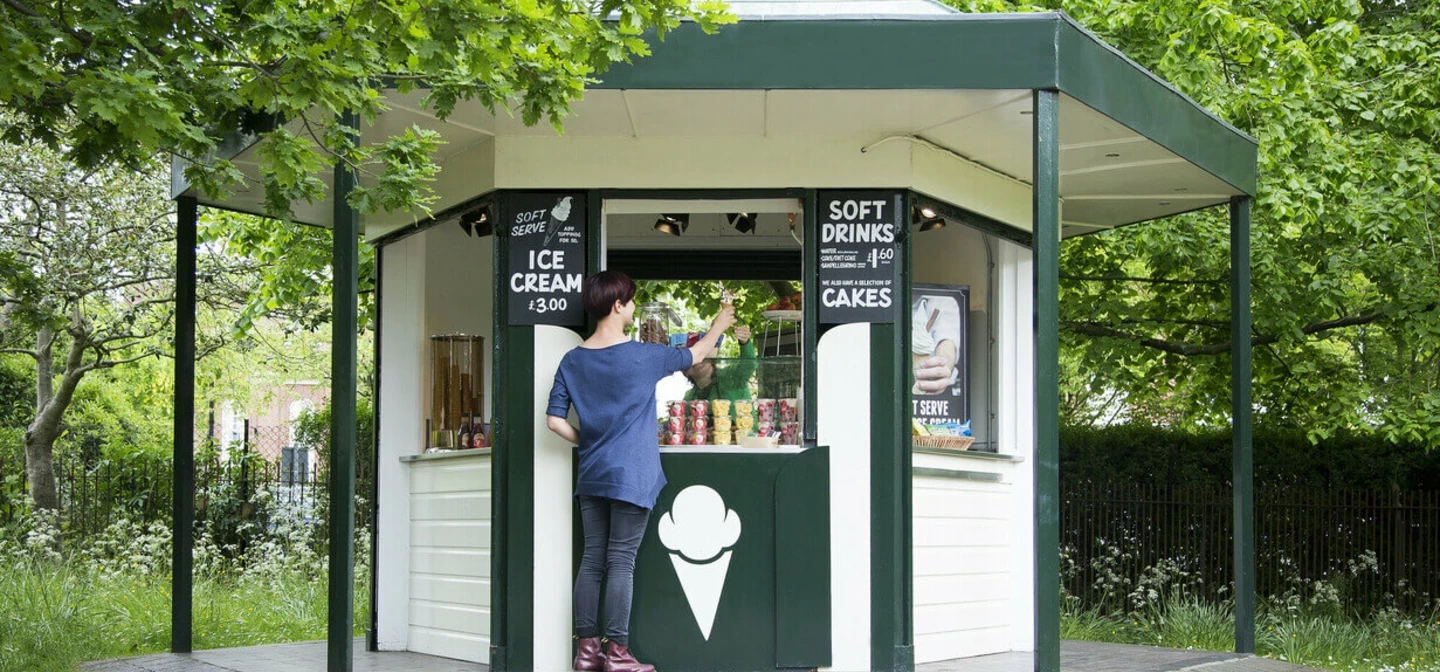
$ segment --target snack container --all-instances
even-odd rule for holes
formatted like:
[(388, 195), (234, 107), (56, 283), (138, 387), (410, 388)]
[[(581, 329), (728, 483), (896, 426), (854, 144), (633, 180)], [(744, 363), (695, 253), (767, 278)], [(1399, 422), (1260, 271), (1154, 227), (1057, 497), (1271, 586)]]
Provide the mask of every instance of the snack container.
[(703, 417), (709, 415), (709, 402), (705, 400), (693, 400), (688, 403), (688, 413), (690, 417)]
[(718, 399), (711, 402), (711, 408), (713, 416), (717, 419), (721, 417), (729, 417), (731, 413), (732, 401), (723, 399)]
[(776, 400), (772, 399), (758, 399), (755, 404), (755, 408), (758, 420), (762, 422), (769, 421), (773, 422), (776, 418)]
[(755, 428), (754, 418), (749, 415), (740, 415), (735, 420), (735, 430), (753, 431)]
[(672, 432), (667, 432), (666, 437), (665, 445), (684, 445), (685, 441), (685, 433), (682, 431), (676, 431)]
[(708, 431), (709, 427), (709, 422), (707, 416), (692, 416), (686, 420), (687, 429), (692, 432), (697, 431)]
[(713, 424), (713, 429), (717, 431), (731, 431), (733, 428), (733, 419), (727, 415), (718, 415), (714, 417)]
[(709, 443), (709, 434), (705, 431), (691, 431), (687, 437), (687, 443), (690, 445), (705, 445)]
[(783, 422), (796, 421), (799, 417), (799, 403), (797, 398), (782, 398), (777, 401), (778, 408), (779, 420)]
[(672, 400), (667, 403), (669, 417), (684, 417), (686, 409), (686, 402), (679, 400)]
[(717, 429), (712, 434), (713, 445), (729, 445), (733, 444), (733, 435), (731, 431), (727, 430), (721, 430)]
[(761, 420), (756, 426), (756, 431), (759, 436), (768, 436), (775, 430), (776, 426), (774, 422), (772, 421)]
[(666, 430), (670, 432), (683, 432), (686, 428), (686, 419), (683, 417), (671, 416), (666, 419), (665, 426)]
[(736, 400), (734, 403), (734, 414), (737, 419), (741, 417), (750, 416), (754, 413), (754, 400)]
[(786, 421), (781, 424), (780, 431), (780, 443), (787, 445), (799, 445), (799, 440), (801, 423), (797, 421)]

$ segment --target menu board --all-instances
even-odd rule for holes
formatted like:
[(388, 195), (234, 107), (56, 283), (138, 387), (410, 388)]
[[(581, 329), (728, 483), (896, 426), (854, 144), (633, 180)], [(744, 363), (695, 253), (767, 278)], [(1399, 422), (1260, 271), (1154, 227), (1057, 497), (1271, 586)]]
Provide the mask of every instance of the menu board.
[(535, 325), (580, 326), (586, 322), (581, 297), (582, 283), (586, 273), (586, 205), (584, 194), (520, 193), (504, 199), (503, 230), (508, 242), (508, 266), (505, 280), (508, 293), (508, 325)]
[(898, 238), (904, 224), (903, 194), (889, 191), (828, 191), (819, 193), (818, 205), (819, 289), (818, 321), (823, 324), (860, 323), (895, 323), (898, 282)]

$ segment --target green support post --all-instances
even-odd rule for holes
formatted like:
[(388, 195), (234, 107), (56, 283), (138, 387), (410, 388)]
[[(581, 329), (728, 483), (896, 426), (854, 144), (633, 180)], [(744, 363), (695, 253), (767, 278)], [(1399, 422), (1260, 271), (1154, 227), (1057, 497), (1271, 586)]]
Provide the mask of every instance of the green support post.
[(1250, 196), (1240, 196), (1230, 200), (1232, 410), (1234, 515), (1235, 613), (1236, 618), (1235, 651), (1241, 653), (1255, 653), (1255, 535), (1251, 389), (1252, 381), (1251, 355), (1250, 268)]
[[(508, 488), (509, 450), (492, 448), (491, 488), (492, 502), (491, 525), (491, 558), (490, 613), (491, 645), (488, 661), (491, 672), (508, 672), (508, 556), (510, 549), (508, 540), (509, 496)], [(492, 401), (491, 445), (509, 447), (508, 367), (509, 357), (508, 292), (500, 282), (494, 286), (492, 357), (492, 381), (490, 393)], [(492, 268), (502, 278), (508, 263), (508, 237), (502, 225), (500, 203), (498, 198), (491, 207), (491, 217), (494, 222), (494, 237)]]
[(1032, 194), (1034, 245), (1033, 249), (1035, 417), (1034, 503), (1035, 507), (1035, 628), (1036, 648), (1034, 668), (1037, 672), (1059, 672), (1059, 476), (1058, 447), (1059, 399), (1058, 361), (1058, 265), (1060, 234), (1059, 187), (1059, 93), (1054, 90), (1035, 90), (1033, 101), (1033, 185)]
[(177, 234), (175, 330), (175, 371), (173, 433), (172, 543), (171, 652), (187, 653), (192, 651), (192, 631), (194, 483), (195, 334), (196, 310), (196, 246), (198, 215), (198, 202), (194, 196), (182, 196), (177, 199)]
[[(348, 203), (348, 198), (356, 183), (355, 171), (341, 159), (334, 169), (334, 206), (332, 248), (333, 281), (331, 426), (329, 575), (328, 579), (327, 668), (330, 672), (350, 672), (353, 666), (354, 494), (355, 483), (358, 286), (359, 227), (358, 214)], [(353, 113), (344, 113), (344, 124), (358, 129), (358, 116)]]

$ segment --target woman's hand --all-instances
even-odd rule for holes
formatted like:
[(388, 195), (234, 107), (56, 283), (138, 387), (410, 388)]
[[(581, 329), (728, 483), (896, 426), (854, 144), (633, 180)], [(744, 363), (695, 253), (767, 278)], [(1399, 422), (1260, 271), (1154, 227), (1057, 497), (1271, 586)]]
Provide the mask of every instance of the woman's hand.
[(751, 339), (751, 330), (749, 326), (734, 326), (733, 334), (739, 343), (743, 345)]
[(711, 327), (702, 338), (689, 348), (692, 359), (692, 366), (701, 362), (713, 354), (720, 336), (736, 322), (733, 307), (723, 307), (713, 320)]
[(711, 332), (719, 334), (726, 331), (736, 324), (736, 320), (733, 306), (731, 307), (723, 307), (712, 322)]
[(951, 379), (958, 357), (958, 352), (954, 343), (947, 339), (937, 345), (935, 353), (921, 362), (920, 366), (915, 371), (915, 389), (925, 394), (942, 394), (951, 384)]

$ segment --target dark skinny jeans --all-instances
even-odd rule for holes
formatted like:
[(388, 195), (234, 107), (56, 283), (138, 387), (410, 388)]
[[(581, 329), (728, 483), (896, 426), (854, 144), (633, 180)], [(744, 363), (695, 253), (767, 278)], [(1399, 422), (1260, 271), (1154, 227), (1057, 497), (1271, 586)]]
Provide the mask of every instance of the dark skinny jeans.
[(574, 632), (580, 638), (599, 637), (600, 592), (603, 578), (605, 587), (604, 610), (606, 617), (604, 637), (628, 647), (628, 633), (633, 591), (633, 580), (636, 555), (647, 525), (650, 511), (629, 503), (600, 497), (578, 496), (584, 536), (584, 550), (574, 590)]

